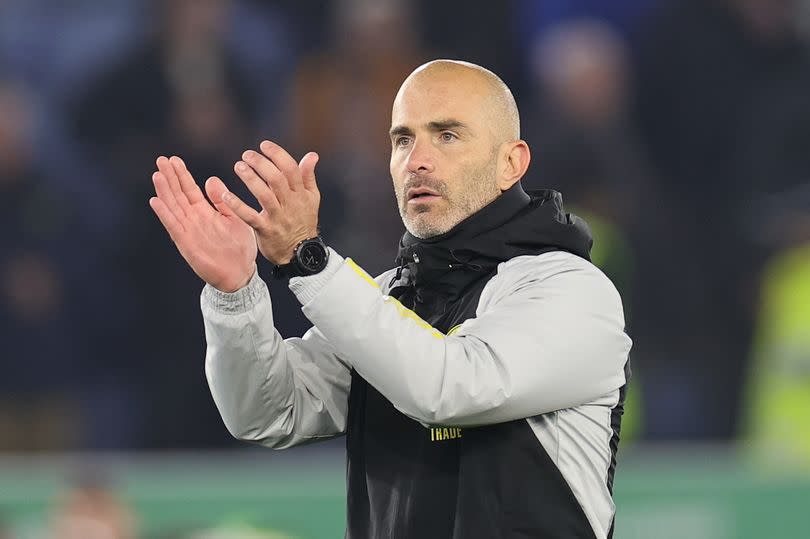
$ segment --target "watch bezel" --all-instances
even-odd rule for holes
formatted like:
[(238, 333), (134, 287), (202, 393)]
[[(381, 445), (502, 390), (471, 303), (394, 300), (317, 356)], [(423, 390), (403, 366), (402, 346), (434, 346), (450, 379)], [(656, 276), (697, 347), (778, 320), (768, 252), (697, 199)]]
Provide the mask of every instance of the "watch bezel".
[[(293, 258), (297, 270), (300, 275), (312, 275), (318, 273), (324, 269), (328, 263), (329, 253), (327, 248), (321, 237), (317, 237), (304, 240), (298, 244), (294, 252)], [(304, 258), (306, 250), (317, 247), (320, 252), (320, 260), (313, 264), (309, 264)]]
[[(293, 256), (289, 263), (281, 265), (275, 265), (272, 270), (271, 276), (275, 279), (287, 279), (293, 277), (302, 277), (316, 274), (323, 270), (328, 263), (329, 257), (329, 250), (320, 235), (312, 238), (308, 238), (298, 243), (293, 252)], [(317, 264), (310, 265), (306, 264), (302, 257), (303, 247), (317, 244), (323, 252), (322, 262)]]

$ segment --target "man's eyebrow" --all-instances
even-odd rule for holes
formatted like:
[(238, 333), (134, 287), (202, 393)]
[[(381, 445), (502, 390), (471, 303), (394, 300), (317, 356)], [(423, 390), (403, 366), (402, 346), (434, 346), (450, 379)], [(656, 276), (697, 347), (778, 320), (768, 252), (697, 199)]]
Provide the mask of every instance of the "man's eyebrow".
[(402, 125), (398, 125), (391, 128), (388, 135), (392, 138), (403, 135), (414, 135), (413, 130), (406, 126)]
[[(433, 132), (438, 132), (451, 129), (470, 131), (468, 125), (456, 119), (446, 119), (442, 120), (432, 121), (426, 124), (428, 129)], [(411, 136), (415, 134), (411, 128), (404, 125), (398, 125), (391, 128), (388, 135), (392, 138), (403, 135)]]
[(427, 124), (428, 128), (432, 131), (441, 131), (451, 129), (458, 129), (469, 130), (468, 126), (462, 122), (458, 120), (454, 119), (445, 119), (447, 120), (432, 121)]

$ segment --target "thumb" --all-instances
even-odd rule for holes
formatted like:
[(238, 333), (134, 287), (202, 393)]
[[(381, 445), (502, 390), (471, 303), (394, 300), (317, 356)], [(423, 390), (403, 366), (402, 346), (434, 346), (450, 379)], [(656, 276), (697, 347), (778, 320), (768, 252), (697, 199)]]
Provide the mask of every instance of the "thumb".
[(228, 205), (222, 199), (223, 194), (228, 191), (221, 179), (215, 176), (211, 176), (205, 183), (205, 190), (211, 202), (220, 213), (226, 216), (232, 216), (235, 214)]
[(308, 152), (301, 160), (299, 164), (299, 170), (301, 171), (304, 188), (308, 190), (317, 190), (316, 178), (314, 170), (319, 160), (319, 155), (314, 152)]

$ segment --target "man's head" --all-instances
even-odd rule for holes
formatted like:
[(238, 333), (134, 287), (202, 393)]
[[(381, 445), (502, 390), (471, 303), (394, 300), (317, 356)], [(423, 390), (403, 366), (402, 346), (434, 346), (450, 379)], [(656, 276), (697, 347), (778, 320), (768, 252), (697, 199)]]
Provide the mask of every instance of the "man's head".
[(520, 122), (514, 97), (502, 80), (492, 72), (474, 64), (449, 60), (435, 60), (419, 67), (405, 79), (397, 94), (391, 116), (391, 174), (402, 220), (409, 232), (420, 239), (444, 233), (491, 202), (521, 178), (529, 165), (529, 148), (520, 138)]
[(528, 168), (530, 157), (528, 146), (520, 137), (518, 110), (510, 90), (496, 74), (477, 65), (459, 61), (437, 60), (420, 66), (406, 78), (395, 99), (392, 112), (390, 169), (401, 215), (406, 228), (415, 236), (425, 238), (442, 234), (489, 203), (519, 180)]

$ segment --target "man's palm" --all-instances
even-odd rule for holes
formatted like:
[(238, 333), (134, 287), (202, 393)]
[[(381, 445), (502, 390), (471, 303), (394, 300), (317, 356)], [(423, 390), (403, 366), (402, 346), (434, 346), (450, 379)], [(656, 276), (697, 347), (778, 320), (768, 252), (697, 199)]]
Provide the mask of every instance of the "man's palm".
[(150, 205), (168, 232), (181, 254), (198, 276), (216, 288), (226, 292), (235, 291), (246, 284), (254, 272), (257, 249), (254, 233), (251, 227), (234, 215), (230, 208), (222, 201), (222, 195), (228, 190), (219, 178), (212, 177), (206, 183), (205, 188), (211, 203), (206, 199), (182, 161), (175, 156), (171, 160), (161, 157), (157, 162), (159, 171), (152, 176), (158, 197), (150, 198)]

